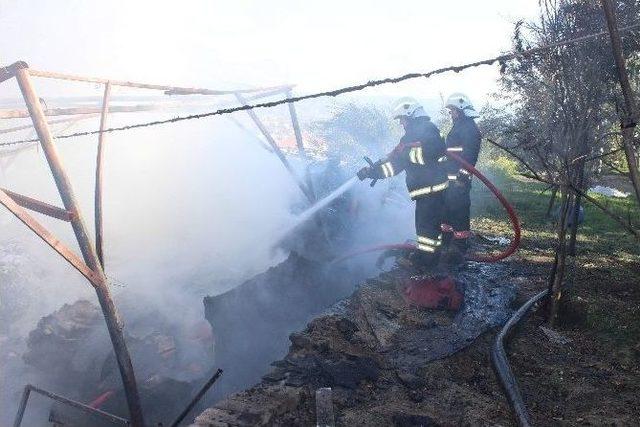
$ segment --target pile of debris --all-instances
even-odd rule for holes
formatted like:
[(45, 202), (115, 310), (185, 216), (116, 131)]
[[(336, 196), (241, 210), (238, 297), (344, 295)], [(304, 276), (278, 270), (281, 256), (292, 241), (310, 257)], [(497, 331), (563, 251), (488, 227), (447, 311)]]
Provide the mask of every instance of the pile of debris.
[(293, 251), (286, 260), (225, 293), (204, 298), (205, 316), (213, 330), (215, 345), (215, 364), (226, 372), (212, 394), (221, 397), (251, 385), (267, 371), (271, 362), (285, 354), (288, 346), (287, 338), (290, 333), (300, 329), (314, 317), (353, 291), (357, 277), (344, 266), (337, 265), (331, 266), (304, 258)]
[[(27, 348), (22, 358), (28, 366), (30, 372), (37, 375), (39, 386), (69, 398), (124, 418), (128, 417), (127, 407), (116, 362), (100, 309), (90, 301), (80, 300), (72, 304), (66, 304), (53, 313), (42, 318), (27, 339)], [(136, 370), (142, 403), (148, 420), (155, 422), (165, 422), (174, 418), (184, 407), (202, 381), (199, 376), (192, 381), (176, 380), (184, 362), (180, 357), (184, 349), (178, 348), (179, 337), (166, 325), (156, 320), (155, 327), (143, 336), (127, 335), (127, 341)], [(100, 420), (67, 406), (54, 404), (49, 415), (51, 420), (66, 426), (101, 425)], [(207, 371), (203, 370), (200, 375), (206, 376)], [(150, 318), (147, 323), (154, 323)]]
[[(177, 326), (183, 318), (170, 322), (159, 313), (136, 314), (136, 308), (122, 303), (123, 315), (127, 319), (126, 338), (133, 362), (147, 422), (168, 422), (181, 412), (194, 393), (209, 377), (214, 367), (224, 368), (225, 374), (203, 401), (200, 410), (231, 393), (252, 384), (268, 371), (270, 362), (284, 355), (288, 346), (287, 336), (293, 331), (301, 328), (316, 315), (353, 291), (356, 278), (343, 266), (330, 267), (292, 253), (286, 260), (225, 293), (204, 299), (206, 322), (203, 318), (199, 324)], [(39, 321), (37, 327), (30, 332), (23, 358), (32, 373), (36, 374), (39, 386), (86, 404), (96, 403), (99, 409), (127, 418), (127, 407), (115, 358), (100, 309), (90, 301), (81, 300), (66, 305)], [(69, 426), (98, 422), (77, 411), (54, 404), (50, 417)]]
[[(395, 270), (368, 281), (350, 296), (316, 318), (301, 332), (290, 334), (290, 352), (282, 359), (273, 363), (274, 369), (255, 386), (222, 400), (196, 418), (195, 426), (309, 425), (316, 423), (315, 391), (329, 386), (332, 390), (337, 425), (430, 425), (443, 422), (450, 424), (489, 424), (508, 419), (509, 410), (489, 371), (488, 354), (473, 347), (486, 345), (486, 332), (502, 324), (509, 317), (516, 294), (514, 287), (498, 279), (505, 274), (499, 267), (488, 268), (475, 264), (455, 276), (456, 280), (465, 285), (464, 306), (457, 312), (424, 309), (409, 305), (402, 296), (407, 282), (411, 279), (406, 271)], [(471, 390), (456, 384), (451, 372), (469, 373), (465, 381), (480, 383), (479, 390)], [(443, 364), (454, 363), (457, 357), (461, 366), (441, 372)], [(244, 351), (253, 352), (252, 345), (248, 341)]]

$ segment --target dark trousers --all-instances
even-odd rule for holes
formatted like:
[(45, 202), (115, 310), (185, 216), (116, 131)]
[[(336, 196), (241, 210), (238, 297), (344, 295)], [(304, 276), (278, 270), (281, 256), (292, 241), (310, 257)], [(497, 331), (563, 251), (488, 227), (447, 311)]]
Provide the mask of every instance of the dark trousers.
[(439, 257), (442, 241), (441, 224), (443, 221), (443, 217), (445, 205), (445, 192), (441, 191), (416, 199), (415, 219), (418, 253), (423, 264), (433, 264), (437, 263)]
[[(451, 182), (449, 186), (445, 191), (446, 203), (445, 223), (449, 224), (457, 232), (470, 231), (470, 200), (471, 180), (460, 176), (457, 181)], [(467, 244), (467, 239), (463, 239), (459, 243), (463, 246)]]

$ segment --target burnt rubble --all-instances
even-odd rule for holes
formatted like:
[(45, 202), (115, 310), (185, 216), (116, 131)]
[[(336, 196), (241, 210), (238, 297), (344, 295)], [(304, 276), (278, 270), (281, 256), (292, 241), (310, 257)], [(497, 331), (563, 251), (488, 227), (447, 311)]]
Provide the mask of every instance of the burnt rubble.
[[(486, 351), (477, 348), (487, 341), (487, 332), (502, 324), (510, 314), (516, 288), (508, 284), (503, 266), (486, 266), (472, 263), (454, 275), (465, 290), (464, 304), (457, 312), (425, 309), (409, 305), (403, 291), (413, 273), (397, 268), (355, 286), (358, 275), (343, 265), (316, 262), (292, 252), (288, 259), (227, 292), (204, 299), (205, 315), (213, 330), (214, 351), (205, 358), (208, 369), (221, 367), (225, 373), (194, 411), (196, 426), (303, 425), (315, 424), (315, 390), (330, 387), (337, 425), (438, 425), (445, 418), (451, 423), (490, 422), (505, 421), (499, 389), (487, 373)], [(31, 368), (48, 376), (44, 385), (55, 384), (55, 390), (73, 399), (87, 403), (111, 391), (99, 409), (126, 417), (126, 404), (99, 308), (86, 301), (77, 301), (43, 318), (29, 337), (24, 358)], [(187, 366), (178, 356), (196, 343), (181, 337), (185, 330), (177, 330), (149, 315), (132, 323), (129, 330), (146, 332), (127, 337), (134, 360), (146, 362), (135, 367), (147, 420), (166, 423), (181, 411), (210, 373), (206, 370), (193, 376), (176, 375)], [(65, 407), (53, 404), (49, 417), (70, 426), (100, 423)], [(471, 392), (450, 377), (460, 374), (478, 390)], [(477, 411), (466, 411), (470, 401)], [(443, 414), (439, 404), (449, 405)]]
[(340, 266), (329, 267), (325, 264), (310, 260), (292, 252), (286, 260), (225, 293), (204, 298), (205, 316), (212, 326), (215, 343), (215, 364), (225, 370), (225, 375), (216, 388), (215, 395), (222, 395), (251, 385), (267, 371), (270, 363), (284, 355), (288, 346), (287, 338), (290, 333), (303, 327), (307, 322), (337, 301), (349, 295), (354, 289), (353, 273)]
[[(104, 320), (99, 308), (89, 301), (79, 300), (72, 304), (66, 304), (56, 311), (40, 320), (36, 328), (30, 332), (23, 358), (30, 372), (38, 373), (38, 385), (68, 398), (97, 407), (101, 410), (126, 418), (128, 414), (126, 402), (114, 355), (104, 325)], [(153, 422), (166, 422), (174, 418), (184, 407), (201, 381), (199, 377), (190, 381), (181, 371), (185, 370), (184, 361), (180, 359), (180, 353), (184, 351), (185, 344), (180, 342), (177, 331), (152, 316), (136, 320), (131, 329), (144, 325), (151, 332), (138, 336), (127, 335), (127, 341), (134, 360), (142, 403), (148, 419)], [(49, 415), (50, 420), (66, 426), (103, 425), (104, 421), (65, 405), (53, 403)]]
[[(437, 425), (446, 416), (438, 412), (437, 403), (464, 406), (465, 390), (451, 386), (439, 396), (428, 396), (440, 386), (434, 379), (440, 372), (433, 373), (441, 363), (459, 358), (466, 358), (469, 351), (465, 349), (477, 342), (485, 341), (486, 333), (504, 322), (510, 313), (516, 295), (515, 288), (496, 279), (503, 274), (498, 266), (490, 269), (475, 264), (456, 274), (456, 279), (466, 285), (464, 306), (456, 313), (423, 309), (408, 305), (400, 293), (409, 276), (406, 271), (396, 270), (383, 274), (359, 287), (350, 297), (339, 302), (311, 321), (303, 331), (290, 334), (290, 349), (284, 358), (272, 363), (273, 368), (257, 385), (222, 400), (198, 416), (194, 426), (315, 425), (314, 391), (323, 387), (332, 387), (337, 425)], [(468, 398), (483, 409), (479, 412), (488, 423), (496, 410), (490, 410), (500, 389), (484, 385), (484, 392)], [(450, 424), (482, 422), (473, 411), (454, 411), (458, 419), (447, 420)], [(478, 361), (463, 363), (471, 366)], [(246, 351), (253, 351), (248, 343)], [(442, 377), (443, 384), (450, 380)]]

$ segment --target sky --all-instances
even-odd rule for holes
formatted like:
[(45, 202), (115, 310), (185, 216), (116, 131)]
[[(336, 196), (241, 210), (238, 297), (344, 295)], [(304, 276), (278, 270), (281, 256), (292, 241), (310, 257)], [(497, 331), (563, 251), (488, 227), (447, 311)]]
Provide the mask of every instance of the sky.
[[(33, 68), (60, 72), (173, 85), (225, 88), (294, 83), (298, 94), (346, 85), (490, 57), (509, 49), (513, 23), (519, 19), (536, 17), (536, 0), (460, 0), (453, 2), (414, 0), (397, 1), (327, 0), (317, 2), (288, 0), (252, 1), (185, 0), (180, 2), (161, 0), (107, 0), (0, 0), (0, 64), (24, 59)], [(380, 88), (370, 95), (432, 97), (461, 90), (479, 101), (496, 88), (497, 67), (486, 67), (456, 75)], [(48, 82), (41, 84), (43, 95), (65, 91), (67, 87)], [(0, 85), (0, 98), (17, 94), (13, 88)], [(79, 89), (77, 84), (68, 91), (92, 90), (97, 95), (101, 91), (93, 87)]]

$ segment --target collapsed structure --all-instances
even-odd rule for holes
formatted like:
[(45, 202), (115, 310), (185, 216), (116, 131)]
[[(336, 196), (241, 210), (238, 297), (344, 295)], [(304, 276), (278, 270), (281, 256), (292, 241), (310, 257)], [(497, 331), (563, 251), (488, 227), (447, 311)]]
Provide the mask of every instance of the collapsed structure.
[[(472, 345), (484, 333), (503, 323), (510, 314), (515, 297), (515, 287), (504, 280), (504, 270), (498, 266), (489, 270), (477, 264), (454, 276), (465, 288), (464, 306), (457, 312), (427, 310), (411, 305), (402, 297), (404, 289), (411, 280), (411, 274), (402, 269), (395, 269), (363, 284), (349, 297), (337, 303), (310, 322), (304, 330), (290, 334), (290, 350), (285, 357), (272, 363), (273, 367), (258, 384), (222, 400), (196, 418), (195, 426), (309, 425), (315, 423), (321, 410), (315, 397), (316, 389), (331, 388), (333, 394), (331, 411), (338, 425), (432, 425), (437, 420), (460, 424), (498, 422), (508, 415), (508, 407), (499, 394), (499, 388), (490, 386), (480, 392), (457, 386), (442, 371), (440, 360), (454, 355)], [(259, 330), (247, 325), (240, 333), (243, 339), (241, 350), (247, 353), (263, 350)], [(227, 330), (236, 317), (222, 314), (208, 316), (214, 329)], [(239, 348), (239, 344), (231, 340), (219, 342), (229, 353)], [(484, 381), (493, 382), (485, 359), (481, 361)], [(463, 365), (455, 369), (467, 372)]]
[[(0, 118), (11, 118), (30, 117), (38, 138), (28, 142), (39, 142), (44, 151), (64, 206), (60, 208), (8, 190), (0, 189), (0, 202), (13, 214), (84, 276), (95, 289), (107, 326), (115, 354), (116, 362), (123, 384), (131, 423), (137, 427), (145, 424), (136, 380), (119, 313), (112, 299), (108, 280), (104, 270), (103, 233), (102, 216), (103, 212), (102, 199), (103, 166), (105, 133), (108, 114), (111, 86), (121, 86), (163, 91), (170, 95), (198, 94), (207, 95), (234, 95), (238, 101), (246, 105), (249, 100), (283, 93), (291, 97), (291, 86), (225, 91), (144, 84), (31, 70), (25, 62), (18, 62), (0, 69), (0, 83), (15, 78), (26, 103), (27, 111), (0, 111)], [(49, 124), (46, 119), (47, 115), (92, 114), (101, 113), (96, 166), (95, 205), (95, 247), (78, 204), (69, 178), (57, 150)], [(48, 110), (45, 103), (39, 98), (31, 81), (32, 77), (38, 77), (97, 83), (105, 85), (101, 110), (82, 108)], [(27, 209), (70, 223), (81, 252), (81, 257), (59, 240), (44, 226), (28, 213)], [(295, 175), (286, 158), (253, 111), (247, 110), (250, 115), (286, 168), (309, 200), (313, 201), (313, 192)], [(300, 132), (294, 107), (290, 104), (289, 109), (299, 149), (304, 154)], [(16, 156), (23, 147), (9, 150), (3, 161), (3, 166), (7, 167), (11, 158)], [(130, 107), (114, 111), (140, 111), (146, 108)], [(24, 129), (19, 126), (8, 130), (12, 131)], [(243, 98), (246, 93), (252, 94), (251, 98)]]
[[(99, 309), (86, 301), (67, 306), (42, 320), (30, 337), (26, 361), (35, 369), (45, 372), (48, 366), (41, 361), (48, 352), (60, 354), (60, 382), (74, 391), (74, 397), (117, 416), (130, 417), (132, 425), (143, 425), (142, 406), (149, 422), (167, 421), (206, 378), (212, 366), (198, 367), (189, 378), (176, 379), (176, 370), (184, 369), (175, 359), (194, 343), (180, 342), (180, 334), (156, 324), (143, 338), (135, 339), (124, 332), (110, 294), (104, 270), (101, 189), (104, 133), (100, 132), (96, 176), (96, 249), (92, 245), (44, 118), (46, 112), (29, 84), (29, 75), (99, 82), (105, 85), (100, 130), (105, 130), (109, 101), (109, 88), (113, 84), (164, 90), (170, 94), (192, 93), (221, 94), (216, 91), (136, 84), (29, 71), (25, 64), (19, 63), (5, 70), (6, 77), (18, 76), (32, 117), (65, 203), (64, 210), (6, 190), (0, 190), (0, 201), (85, 276), (97, 291), (115, 353), (109, 355), (108, 346), (82, 346), (95, 338), (94, 333), (99, 324)], [(257, 388), (228, 398), (198, 418), (198, 423), (241, 424), (307, 422), (314, 411), (307, 398), (317, 387), (343, 388), (347, 394), (375, 384), (383, 391), (397, 377), (401, 386), (412, 388), (430, 362), (453, 354), (465, 348), (484, 332), (504, 321), (513, 297), (513, 289), (491, 283), (491, 278), (461, 272), (456, 278), (466, 293), (464, 306), (455, 317), (410, 307), (401, 296), (409, 278), (399, 270), (361, 287), (351, 298), (333, 307), (330, 312), (314, 321), (304, 333), (291, 335), (292, 351)], [(314, 255), (292, 253), (286, 261), (226, 293), (205, 299), (205, 314), (213, 332), (200, 334), (205, 346), (211, 337), (215, 343), (214, 359), (216, 366), (230, 366), (226, 381), (210, 395), (209, 402), (221, 399), (230, 392), (249, 386), (264, 373), (269, 363), (285, 353), (287, 335), (303, 326), (316, 315), (350, 293), (361, 278), (340, 264), (327, 264), (328, 249), (314, 247)], [(72, 223), (84, 258), (80, 259), (28, 214), (23, 207)], [(309, 201), (315, 201), (313, 184), (297, 177), (280, 149), (253, 111), (249, 109), (248, 113)], [(89, 420), (56, 405), (49, 416), (55, 422), (82, 425)], [(290, 102), (291, 118), (300, 153), (305, 155), (294, 107)], [(289, 402), (290, 392), (297, 398), (283, 419), (277, 418), (282, 411), (279, 400), (283, 395)], [(285, 92), (289, 95), (290, 87), (264, 90), (253, 98)], [(135, 366), (130, 359), (153, 360), (147, 367)], [(258, 399), (260, 410), (256, 413), (251, 400), (243, 400), (247, 394)], [(317, 229), (312, 234), (327, 239), (337, 238)], [(231, 91), (244, 106), (249, 100), (240, 93)], [(64, 346), (68, 339), (76, 340), (77, 346)], [(338, 416), (348, 420), (350, 415), (338, 411)], [(124, 383), (124, 390), (119, 389), (119, 375)], [(86, 354), (85, 348), (93, 348), (94, 354)], [(332, 333), (339, 337), (332, 343)], [(315, 225), (324, 228), (322, 220)], [(306, 415), (294, 415), (302, 410)]]

